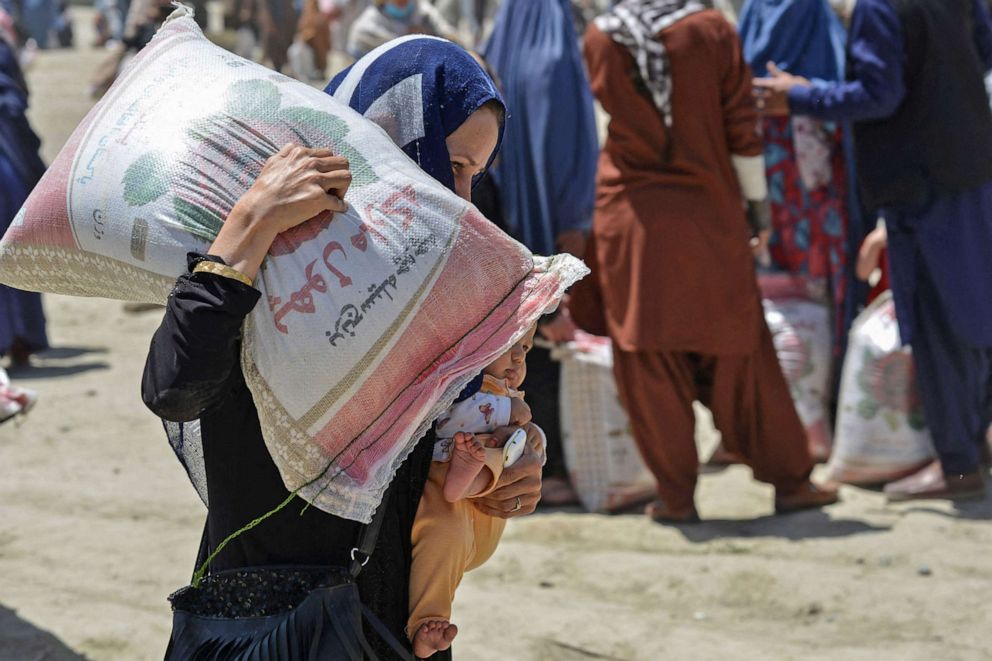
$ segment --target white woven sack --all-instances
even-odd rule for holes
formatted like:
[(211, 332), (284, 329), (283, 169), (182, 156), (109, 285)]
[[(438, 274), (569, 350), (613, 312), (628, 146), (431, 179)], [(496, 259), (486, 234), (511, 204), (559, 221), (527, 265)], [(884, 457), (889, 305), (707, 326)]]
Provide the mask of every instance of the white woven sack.
[(892, 295), (886, 292), (858, 317), (852, 328), (842, 375), (839, 406), (834, 448), (828, 468), (830, 479), (848, 483), (865, 484), (883, 483), (899, 477), (934, 456), (932, 440), (925, 422), (910, 349), (901, 345)]
[(812, 445), (826, 448), (830, 447), (829, 406), (831, 366), (831, 337), (830, 326), (831, 312), (829, 306), (809, 300), (788, 298), (779, 300), (763, 300), (765, 318), (772, 336), (778, 359), (789, 388), (797, 412)]
[(591, 512), (607, 512), (619, 510), (650, 499), (655, 494), (655, 480), (643, 462), (633, 437), (628, 418), (620, 402), (613, 374), (611, 346), (607, 338), (590, 338), (585, 341), (574, 342), (557, 349), (553, 354), (562, 364), (560, 398), (561, 432), (565, 461), (572, 484), (584, 506)]

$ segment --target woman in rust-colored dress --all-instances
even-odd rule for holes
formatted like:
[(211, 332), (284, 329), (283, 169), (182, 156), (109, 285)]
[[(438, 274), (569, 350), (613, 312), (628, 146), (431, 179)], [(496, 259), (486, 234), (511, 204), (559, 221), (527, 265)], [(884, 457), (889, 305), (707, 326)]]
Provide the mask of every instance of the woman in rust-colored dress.
[(659, 499), (648, 507), (648, 515), (660, 522), (698, 521), (693, 497), (699, 464), (694, 441), (694, 399), (710, 407), (726, 447), (744, 457), (757, 479), (776, 486), (775, 507), (780, 513), (835, 503), (836, 490), (812, 485), (809, 477), (813, 464), (764, 319), (755, 277), (753, 252), (767, 240), (767, 203), (761, 140), (751, 94), (751, 73), (744, 60), (735, 30), (719, 12), (685, 0), (624, 0), (588, 28), (583, 47), (594, 93), (612, 119), (599, 162), (592, 254), (608, 331), (614, 343), (615, 375), (642, 455), (658, 481)]

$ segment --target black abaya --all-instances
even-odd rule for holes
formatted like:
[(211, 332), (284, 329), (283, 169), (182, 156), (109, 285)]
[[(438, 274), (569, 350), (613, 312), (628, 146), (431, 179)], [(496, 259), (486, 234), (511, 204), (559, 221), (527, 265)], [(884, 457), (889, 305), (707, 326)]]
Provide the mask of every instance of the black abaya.
[[(200, 418), (208, 494), (207, 541), (211, 551), (231, 533), (280, 504), (289, 495), (262, 439), (257, 411), (243, 377), (239, 359), (241, 325), (260, 297), (260, 292), (233, 279), (204, 272), (180, 276), (168, 303), (163, 321), (153, 337), (142, 382), (142, 395), (147, 406), (163, 419), (182, 422)], [(430, 465), (434, 440), (432, 432), (420, 442), (393, 479), (385, 519), (375, 552), (357, 581), (363, 602), (375, 612), (399, 640), (406, 641), (404, 630), (408, 617), (408, 588), (411, 558), (411, 529)], [(211, 572), (238, 567), (285, 565), (347, 565), (362, 525), (310, 507), (301, 515), (305, 502), (298, 500), (236, 538), (212, 561)], [(388, 648), (374, 631), (367, 631), (368, 639), (383, 659), (393, 658)], [(451, 658), (449, 652), (433, 658)], [(191, 256), (191, 268), (198, 258)]]

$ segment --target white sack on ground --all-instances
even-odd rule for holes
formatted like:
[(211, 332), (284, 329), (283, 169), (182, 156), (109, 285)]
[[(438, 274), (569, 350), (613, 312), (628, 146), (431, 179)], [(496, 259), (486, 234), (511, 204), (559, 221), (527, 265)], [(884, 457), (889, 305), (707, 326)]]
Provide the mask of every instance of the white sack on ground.
[(842, 377), (834, 449), (828, 468), (830, 479), (857, 484), (878, 484), (896, 479), (935, 456), (931, 439), (925, 420), (910, 349), (901, 346), (892, 293), (885, 293), (859, 316), (852, 327)]
[(621, 510), (651, 498), (655, 492), (654, 478), (643, 462), (632, 433), (627, 416), (620, 402), (612, 370), (612, 351), (609, 339), (580, 333), (575, 341), (556, 349), (553, 356), (562, 363), (560, 398), (561, 435), (566, 466), (571, 482), (583, 505), (591, 512), (605, 512)]

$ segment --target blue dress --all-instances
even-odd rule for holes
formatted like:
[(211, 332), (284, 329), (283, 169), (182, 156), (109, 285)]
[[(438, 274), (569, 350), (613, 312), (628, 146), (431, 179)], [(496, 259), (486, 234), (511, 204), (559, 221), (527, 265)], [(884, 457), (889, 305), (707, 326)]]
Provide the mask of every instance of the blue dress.
[[(790, 118), (766, 117), (763, 122), (766, 170), (772, 213), (772, 233), (769, 239), (769, 251), (773, 268), (823, 282), (827, 285), (834, 311), (834, 355), (842, 355), (855, 301), (848, 299), (862, 300), (848, 264), (852, 261), (865, 234), (853, 178), (854, 167), (849, 148), (849, 127), (826, 121), (819, 126), (825, 146), (831, 150), (824, 164), (831, 176), (810, 187), (802, 178), (793, 125)], [(846, 32), (826, 0), (746, 0), (741, 13), (738, 28), (745, 57), (756, 75), (765, 75), (767, 62), (775, 62), (782, 70), (827, 84), (844, 79)]]
[(21, 15), (21, 19), (30, 37), (36, 40), (39, 48), (48, 48), (49, 35), (56, 25), (56, 20), (59, 14), (58, 3), (54, 0), (24, 0)]
[[(30, 127), (25, 116), (27, 105), (27, 95), (19, 67), (12, 49), (0, 39), (0, 236), (5, 232), (33, 187), (44, 172), (44, 166), (38, 154), (39, 140)], [(0, 285), (0, 354), (6, 354), (18, 338), (31, 352), (47, 348), (46, 326), (40, 294), (23, 291)]]
[(483, 55), (499, 76), (508, 111), (505, 132), (506, 145), (493, 172), (499, 192), (508, 232), (535, 253), (544, 255), (556, 253), (556, 238), (567, 230), (590, 230), (595, 196), (595, 176), (599, 151), (591, 91), (582, 62), (568, 0), (504, 0)]

